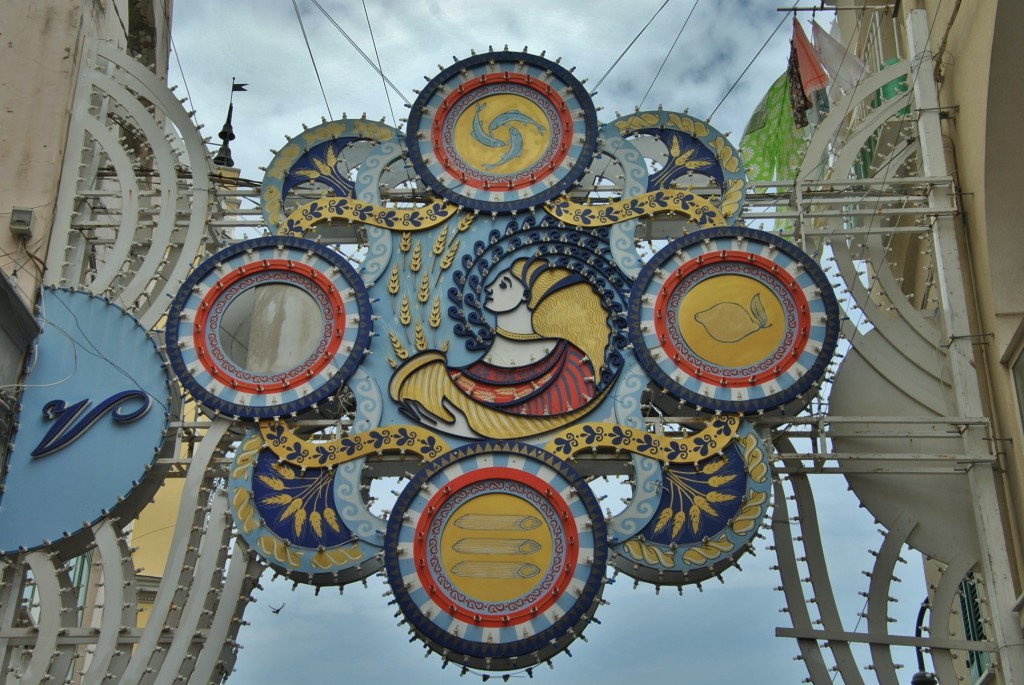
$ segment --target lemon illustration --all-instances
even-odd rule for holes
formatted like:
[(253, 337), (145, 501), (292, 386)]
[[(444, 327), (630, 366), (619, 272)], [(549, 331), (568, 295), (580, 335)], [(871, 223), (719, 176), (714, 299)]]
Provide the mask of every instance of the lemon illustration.
[(703, 326), (707, 333), (718, 342), (725, 343), (736, 343), (764, 328), (771, 327), (765, 309), (760, 299), (760, 294), (756, 294), (752, 299), (748, 309), (736, 302), (720, 302), (707, 309), (694, 314), (694, 319)]

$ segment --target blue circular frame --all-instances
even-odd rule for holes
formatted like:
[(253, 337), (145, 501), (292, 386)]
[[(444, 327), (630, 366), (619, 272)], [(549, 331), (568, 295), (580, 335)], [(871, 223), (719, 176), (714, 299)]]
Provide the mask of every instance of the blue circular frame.
[[(742, 421), (737, 433), (716, 457), (696, 464), (663, 464), (655, 501), (649, 504), (650, 518), (631, 538), (615, 540), (611, 562), (613, 567), (635, 579), (660, 585), (684, 585), (702, 582), (732, 566), (749, 550), (762, 524), (771, 500), (772, 483), (770, 461), (772, 447), (759, 436), (751, 422)], [(694, 531), (690, 521), (679, 531), (656, 515), (666, 511), (681, 512), (693, 503), (692, 492), (705, 496), (712, 490), (734, 498), (731, 502), (719, 501), (708, 503), (718, 514), (713, 516), (705, 510), (698, 519), (699, 526)], [(691, 550), (699, 551), (708, 539), (732, 544), (732, 551), (724, 552), (719, 549), (706, 550), (703, 561), (688, 560)], [(630, 554), (629, 545), (638, 543), (649, 547), (642, 555)], [(651, 562), (648, 556), (653, 546), (658, 557), (667, 557), (672, 563)], [(715, 477), (733, 478), (716, 486), (711, 485)], [(738, 531), (734, 524), (742, 514), (744, 526)], [(686, 488), (673, 485), (673, 478), (685, 482)]]
[[(341, 585), (361, 580), (379, 571), (383, 564), (378, 558), (380, 546), (355, 534), (345, 517), (352, 503), (338, 497), (337, 483), (342, 471), (328, 468), (297, 468), (284, 463), (265, 443), (257, 427), (249, 431), (241, 438), (234, 457), (227, 486), (231, 514), (238, 534), (252, 550), (277, 572), (294, 580), (318, 586)], [(300, 536), (291, 531), (295, 518), (283, 518), (285, 504), (273, 505), (266, 501), (269, 494), (300, 493), (316, 487), (322, 496), (312, 501), (313, 509), (320, 502), (334, 513), (334, 524), (322, 523), (323, 535), (317, 533), (307, 519)], [(277, 487), (267, 488), (268, 477), (275, 479)], [(307, 496), (303, 510), (311, 509)], [(359, 492), (357, 483), (350, 489)], [(287, 554), (277, 553), (283, 548)]]
[[(271, 236), (241, 242), (224, 249), (200, 264), (185, 280), (169, 308), (166, 329), (166, 347), (172, 369), (192, 396), (212, 410), (227, 415), (256, 420), (280, 417), (303, 411), (334, 394), (352, 374), (365, 356), (372, 332), (372, 310), (369, 296), (360, 277), (341, 255), (311, 240), (293, 236)], [(183, 348), (188, 347), (192, 323), (183, 319), (183, 315), (195, 310), (204, 293), (216, 286), (222, 275), (217, 269), (222, 266), (233, 269), (250, 264), (258, 264), (264, 259), (289, 259), (306, 269), (314, 269), (310, 262), (326, 263), (332, 273), (323, 273), (323, 280), (331, 282), (349, 303), (355, 302), (355, 311), (345, 311), (346, 319), (358, 315), (357, 325), (347, 325), (343, 345), (349, 348), (343, 361), (329, 377), (315, 377), (309, 381), (312, 389), (302, 396), (294, 388), (278, 394), (285, 400), (276, 404), (244, 404), (232, 400), (238, 396), (239, 391), (231, 391), (231, 399), (208, 389), (187, 366), (195, 361), (186, 358)], [(344, 347), (337, 353), (340, 358)], [(260, 397), (254, 393), (247, 397)]]
[[(598, 501), (583, 476), (563, 460), (540, 448), (516, 441), (492, 441), (488, 440), (466, 445), (449, 452), (430, 463), (412, 477), (394, 505), (388, 522), (384, 547), (385, 569), (398, 606), (419, 637), (433, 649), (457, 663), (463, 663), (459, 657), (468, 657), (473, 667), (494, 670), (506, 670), (517, 667), (514, 660), (534, 653), (545, 659), (561, 651), (578, 634), (569, 632), (593, 614), (600, 600), (609, 553), (606, 523)], [(423, 590), (405, 586), (399, 549), (403, 528), (416, 525), (416, 521), (406, 521), (418, 497), (422, 497), (426, 485), (446, 468), (460, 461), (471, 463), (481, 457), (493, 457), (493, 466), (504, 466), (510, 457), (522, 457), (549, 467), (571, 485), (591, 525), (589, 533), (593, 538), (593, 556), (583, 588), (570, 608), (554, 623), (530, 636), (505, 642), (477, 641), (447, 632), (424, 614), (417, 599), (425, 597)], [(515, 633), (515, 626), (498, 629)]]
[[(706, 411), (745, 414), (783, 409), (786, 413), (796, 413), (810, 402), (811, 396), (805, 394), (819, 382), (832, 358), (838, 343), (840, 324), (840, 312), (838, 302), (827, 277), (814, 259), (792, 243), (771, 233), (744, 227), (720, 227), (695, 232), (672, 241), (652, 257), (641, 270), (631, 291), (627, 313), (630, 339), (639, 363), (656, 384), (678, 400)], [(648, 303), (658, 292), (648, 292), (656, 278), (662, 278), (666, 265), (674, 260), (687, 262), (698, 254), (690, 255), (687, 250), (714, 253), (726, 248), (714, 244), (723, 241), (748, 243), (757, 247), (734, 245), (731, 249), (748, 251), (774, 261), (782, 254), (801, 273), (793, 276), (802, 289), (813, 291), (815, 301), (810, 314), (820, 319), (811, 327), (810, 338), (821, 344), (821, 350), (810, 359), (799, 376), (792, 379), (778, 391), (747, 399), (734, 399), (729, 388), (717, 388), (714, 397), (692, 390), (669, 375), (679, 369), (674, 365), (668, 370), (652, 354), (652, 349), (661, 349), (654, 334), (644, 330), (644, 314), (652, 307)], [(745, 389), (757, 391), (760, 386), (756, 384)]]
[[(592, 160), (597, 146), (598, 124), (596, 109), (586, 89), (567, 69), (552, 61), (529, 53), (501, 51), (479, 54), (459, 61), (445, 69), (425, 86), (412, 106), (406, 136), (409, 158), (417, 175), (435, 192), (451, 202), (473, 210), (500, 212), (511, 212), (536, 207), (564, 192), (584, 175)], [(437, 107), (433, 103), (437, 94), (451, 91), (486, 74), (500, 73), (503, 68), (510, 73), (526, 73), (544, 83), (556, 80), (560, 82), (557, 90), (570, 92), (579, 105), (579, 114), (573, 117), (575, 124), (582, 124), (584, 131), (573, 131), (575, 158), (570, 169), (548, 188), (544, 178), (530, 188), (545, 187), (524, 197), (526, 189), (501, 193), (484, 190), (471, 194), (465, 194), (445, 184), (432, 167), (440, 168), (440, 164), (425, 159), (424, 148), (432, 158), (431, 131)], [(483, 199), (477, 196), (490, 196), (502, 194), (503, 200)]]

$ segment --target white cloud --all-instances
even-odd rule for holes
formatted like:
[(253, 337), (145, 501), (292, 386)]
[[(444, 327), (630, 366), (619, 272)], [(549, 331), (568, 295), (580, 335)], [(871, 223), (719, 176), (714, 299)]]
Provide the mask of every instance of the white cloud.
[[(285, 135), (301, 133), (303, 123), (313, 126), (329, 114), (290, 1), (266, 0), (232, 3), (179, 0), (175, 3), (174, 44), (197, 115), (215, 144), (226, 110), (232, 76), (250, 84), (248, 92), (235, 95), (233, 154), (245, 177), (259, 180), (274, 148), (282, 146)], [(460, 0), (440, 3), (367, 2), (383, 70), (411, 102), (416, 90), (454, 58), (505, 46), (561, 58), (564, 66), (576, 66), (576, 75), (593, 87), (662, 3), (650, 0), (628, 5), (613, 0), (560, 2), (522, 1), (471, 2)], [(650, 86), (643, 108), (689, 109), (694, 116), (708, 117), (782, 17), (771, 5), (733, 2), (699, 4), (656, 82), (654, 77), (693, 4), (677, 0), (670, 2), (602, 84), (594, 102), (603, 109), (600, 119), (607, 121), (638, 106)], [(343, 115), (392, 119), (381, 78), (309, 0), (297, 2), (333, 117)], [(783, 27), (711, 121), (721, 131), (732, 131), (734, 143), (764, 90), (785, 67), (789, 32)], [(361, 4), (320, 3), (372, 59), (375, 54)], [(403, 118), (407, 109), (392, 93), (395, 118)], [(171, 82), (183, 81), (172, 57)]]

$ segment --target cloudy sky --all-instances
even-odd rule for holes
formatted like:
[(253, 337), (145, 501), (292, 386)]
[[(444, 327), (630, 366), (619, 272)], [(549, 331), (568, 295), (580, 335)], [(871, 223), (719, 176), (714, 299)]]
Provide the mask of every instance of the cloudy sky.
[[(290, 0), (250, 0), (246, 2), (175, 0), (171, 80), (190, 95), (198, 120), (215, 142), (226, 112), (232, 77), (249, 84), (248, 91), (235, 96), (234, 128), (238, 138), (231, 148), (244, 177), (257, 179), (286, 136), (342, 114), (401, 120), (408, 111), (401, 97), (390, 91), (390, 105), (380, 76), (310, 0), (296, 0), (316, 64), (315, 72)], [(666, 0), (606, 0), (547, 2), (541, 0), (431, 1), (366, 0), (366, 15), (359, 0), (319, 0), (319, 4), (371, 59), (378, 51), (383, 72), (413, 102), (416, 90), (456, 58), (504, 46), (561, 59), (591, 90)], [(595, 99), (604, 122), (640, 106), (653, 109), (659, 105), (707, 119), (783, 18), (775, 2), (730, 0), (699, 2), (670, 55), (669, 51), (694, 4), (692, 0), (669, 0), (660, 14), (601, 84)], [(790, 32), (787, 21), (713, 116), (712, 125), (724, 132), (732, 131), (735, 144), (755, 104), (786, 66)], [(374, 31), (371, 42), (367, 13)]]
[[(296, 0), (323, 86), (323, 94), (290, 0), (175, 0), (170, 81), (179, 85), (178, 95), (189, 95), (204, 135), (217, 136), (227, 108), (233, 76), (249, 90), (235, 95), (233, 154), (243, 177), (256, 180), (286, 138), (326, 119), (363, 115), (393, 124), (408, 112), (401, 97), (386, 92), (379, 75), (310, 0)], [(774, 637), (774, 628), (788, 625), (771, 552), (761, 540), (759, 554), (725, 575), (726, 584), (656, 595), (653, 588), (620, 577), (604, 594), (611, 603), (597, 613), (600, 621), (572, 646), (573, 657), (557, 656), (554, 668), (534, 671), (536, 682), (585, 682), (598, 685), (635, 681), (701, 683), (753, 679), (766, 685), (796, 684), (806, 677), (795, 642)], [(592, 89), (665, 0), (570, 0), (562, 2), (534, 0), (366, 0), (366, 12), (357, 0), (318, 0), (336, 22), (371, 57), (376, 54), (367, 21), (368, 14), (383, 71), (411, 102), (416, 89), (455, 59), (503, 45), (560, 58)], [(694, 0), (668, 0), (657, 18), (604, 80), (594, 97), (602, 122), (637, 108), (664, 108), (707, 118), (737, 144), (748, 117), (767, 88), (785, 68), (791, 30), (778, 1), (700, 0), (680, 36)], [(267, 577), (239, 638), (243, 646), (231, 684), (266, 685), (330, 680), (392, 682), (409, 679), (423, 685), (455, 682), (459, 673), (413, 643), (386, 602), (383, 580), (319, 593)], [(882, 542), (869, 517), (857, 507), (840, 478), (826, 476), (819, 485), (819, 505), (846, 629), (855, 628), (871, 561), (868, 551)], [(907, 595), (897, 608), (912, 618), (925, 591), (913, 580), (898, 586)], [(906, 681), (914, 670), (912, 652), (902, 656)], [(916, 578), (919, 561), (914, 557), (904, 575)], [(763, 45), (761, 54), (738, 83), (741, 74)], [(277, 615), (268, 607), (286, 605)]]

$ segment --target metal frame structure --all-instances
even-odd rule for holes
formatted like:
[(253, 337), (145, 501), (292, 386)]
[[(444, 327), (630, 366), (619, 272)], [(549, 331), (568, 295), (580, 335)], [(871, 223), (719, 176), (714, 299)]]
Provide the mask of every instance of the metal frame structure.
[[(798, 417), (755, 417), (757, 429), (776, 446), (772, 537), (791, 626), (779, 628), (776, 635), (796, 639), (811, 682), (826, 685), (839, 676), (849, 685), (865, 682), (852, 644), (870, 645), (870, 666), (881, 685), (899, 683), (891, 649), (908, 646), (929, 650), (939, 683), (957, 683), (954, 651), (993, 652), (1004, 683), (1024, 682), (1024, 653), (996, 494), (990, 426), (981, 408), (952, 216), (958, 212), (955, 186), (943, 160), (931, 58), (927, 58), (924, 13), (910, 12), (911, 60), (866, 80), (833, 109), (864, 115), (824, 121), (810, 142), (805, 164), (791, 187), (751, 183), (743, 218), (749, 226), (774, 219), (793, 222), (793, 240), (820, 259), (839, 287), (845, 311), (842, 329), (853, 351), (925, 407), (916, 415), (883, 416), (836, 412), (827, 402)], [(97, 590), (89, 607), (99, 622), (85, 625), (70, 579), (69, 559), (42, 550), (0, 560), (0, 674), (9, 683), (78, 682), (94, 685), (109, 681), (160, 685), (218, 683), (231, 673), (238, 647), (234, 639), (265, 565), (234, 537), (224, 485), (235, 435), (229, 418), (199, 419), (172, 423), (173, 456), (157, 462), (162, 475), (186, 479), (168, 561), (145, 626), (139, 624), (138, 579), (132, 561), (130, 528), (109, 520), (91, 529)], [(99, 43), (88, 43), (73, 114), (67, 155), (55, 227), (47, 270), (48, 282), (107, 296), (136, 314), (149, 330), (158, 326), (170, 298), (198, 259), (227, 243), (232, 229), (262, 230), (260, 209), (222, 210), (237, 199), (258, 197), (258, 190), (218, 184), (198, 134), (180, 104), (157, 78), (123, 55)], [(935, 475), (956, 478), (969, 489), (979, 546), (948, 557), (930, 595), (932, 610), (927, 637), (889, 632), (891, 580), (902, 551), (928, 523), (912, 506), (895, 515), (871, 511), (887, 526), (868, 581), (865, 629), (852, 630), (842, 622), (822, 549), (819, 512), (810, 485), (811, 476), (878, 478)], [(991, 613), (988, 640), (967, 640), (950, 631), (949, 614), (963, 577), (973, 569), (980, 570)], [(928, 296), (909, 297), (887, 255), (893, 239), (918, 238), (936, 274)], [(848, 178), (854, 157), (869, 136), (895, 134), (897, 141), (882, 170), (872, 178)], [(682, 219), (660, 216), (642, 220), (637, 240), (660, 241), (685, 231)], [(914, 83), (909, 92), (873, 108), (862, 106), (881, 85), (903, 74)], [(651, 405), (648, 426), (655, 432), (679, 431), (694, 419)], [(605, 458), (579, 462), (584, 474), (626, 473), (626, 461)], [(331, 226), (332, 242), (357, 246), (366, 243), (362, 228)], [(400, 475), (406, 468), (395, 459), (380, 457), (376, 475)], [(416, 191), (398, 189), (384, 199), (395, 204), (415, 200)], [(915, 438), (926, 438), (943, 449), (915, 450)], [(31, 587), (41, 602), (36, 609), (22, 602)], [(333, 419), (310, 420), (306, 424), (328, 426)], [(601, 184), (599, 191), (615, 194), (616, 186)], [(836, 388), (845, 380), (833, 371)]]

